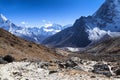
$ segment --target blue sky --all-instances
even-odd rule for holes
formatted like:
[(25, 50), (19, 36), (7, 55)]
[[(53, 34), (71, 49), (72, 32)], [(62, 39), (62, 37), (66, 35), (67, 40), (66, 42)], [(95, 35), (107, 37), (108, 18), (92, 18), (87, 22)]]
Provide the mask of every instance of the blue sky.
[(100, 6), (105, 0), (0, 0), (0, 12), (13, 22), (18, 25), (26, 23), (26, 25), (35, 26), (39, 26), (44, 24), (45, 23), (56, 23), (64, 25), (69, 24), (73, 24), (77, 18), (78, 19), (81, 16), (85, 16), (92, 15)]

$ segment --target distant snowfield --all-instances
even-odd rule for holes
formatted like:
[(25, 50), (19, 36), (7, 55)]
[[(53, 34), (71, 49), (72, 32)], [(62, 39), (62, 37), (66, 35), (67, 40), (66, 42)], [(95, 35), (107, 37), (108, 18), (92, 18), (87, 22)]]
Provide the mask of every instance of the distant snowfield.
[(72, 52), (78, 52), (84, 50), (84, 48), (81, 48), (77, 47), (79, 48), (75, 47), (77, 48), (73, 47), (65, 47), (60, 49), (66, 50)]
[(76, 52), (79, 51), (79, 48), (78, 48), (66, 47), (66, 48), (72, 52)]

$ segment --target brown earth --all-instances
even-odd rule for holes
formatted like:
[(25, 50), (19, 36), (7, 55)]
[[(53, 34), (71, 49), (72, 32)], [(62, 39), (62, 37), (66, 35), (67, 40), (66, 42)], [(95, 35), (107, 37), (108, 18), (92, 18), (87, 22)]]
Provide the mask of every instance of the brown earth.
[(0, 56), (10, 55), (14, 57), (16, 61), (17, 60), (32, 59), (38, 60), (37, 59), (48, 61), (59, 59), (63, 59), (63, 56), (61, 56), (57, 54), (51, 50), (41, 45), (36, 44), (32, 42), (30, 42), (15, 36), (8, 32), (2, 29), (0, 29)]

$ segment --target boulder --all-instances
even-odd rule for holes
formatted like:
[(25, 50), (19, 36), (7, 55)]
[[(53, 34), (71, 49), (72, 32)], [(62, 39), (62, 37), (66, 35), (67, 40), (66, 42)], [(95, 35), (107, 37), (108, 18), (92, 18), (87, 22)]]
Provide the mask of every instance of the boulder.
[(15, 60), (14, 57), (11, 56), (11, 55), (7, 55), (3, 57), (3, 60), (7, 61), (9, 63), (14, 61)]

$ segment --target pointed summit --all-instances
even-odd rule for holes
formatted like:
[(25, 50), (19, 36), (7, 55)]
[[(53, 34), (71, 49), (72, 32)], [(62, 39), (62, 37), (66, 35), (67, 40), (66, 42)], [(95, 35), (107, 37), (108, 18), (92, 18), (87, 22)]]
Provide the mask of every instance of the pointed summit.
[[(108, 31), (115, 33), (114, 32), (120, 32), (120, 0), (106, 0), (103, 4), (98, 10), (99, 11), (97, 11), (91, 16), (85, 17), (81, 17), (75, 21), (74, 25), (73, 26), (66, 29), (48, 38), (43, 41), (43, 45), (44, 44), (48, 46), (57, 47), (85, 47), (91, 43), (92, 42), (97, 41), (106, 35), (110, 35), (111, 37), (111, 34), (108, 34)], [(119, 33), (117, 33), (118, 36)], [(116, 33), (115, 34), (116, 37)]]
[(120, 18), (120, 0), (106, 0), (105, 2), (98, 10), (94, 15), (96, 17), (98, 17), (102, 19), (105, 19), (110, 22), (110, 19), (111, 21), (114, 17), (119, 18)]
[(3, 21), (7, 21), (8, 19), (2, 14), (0, 14), (0, 20)]

